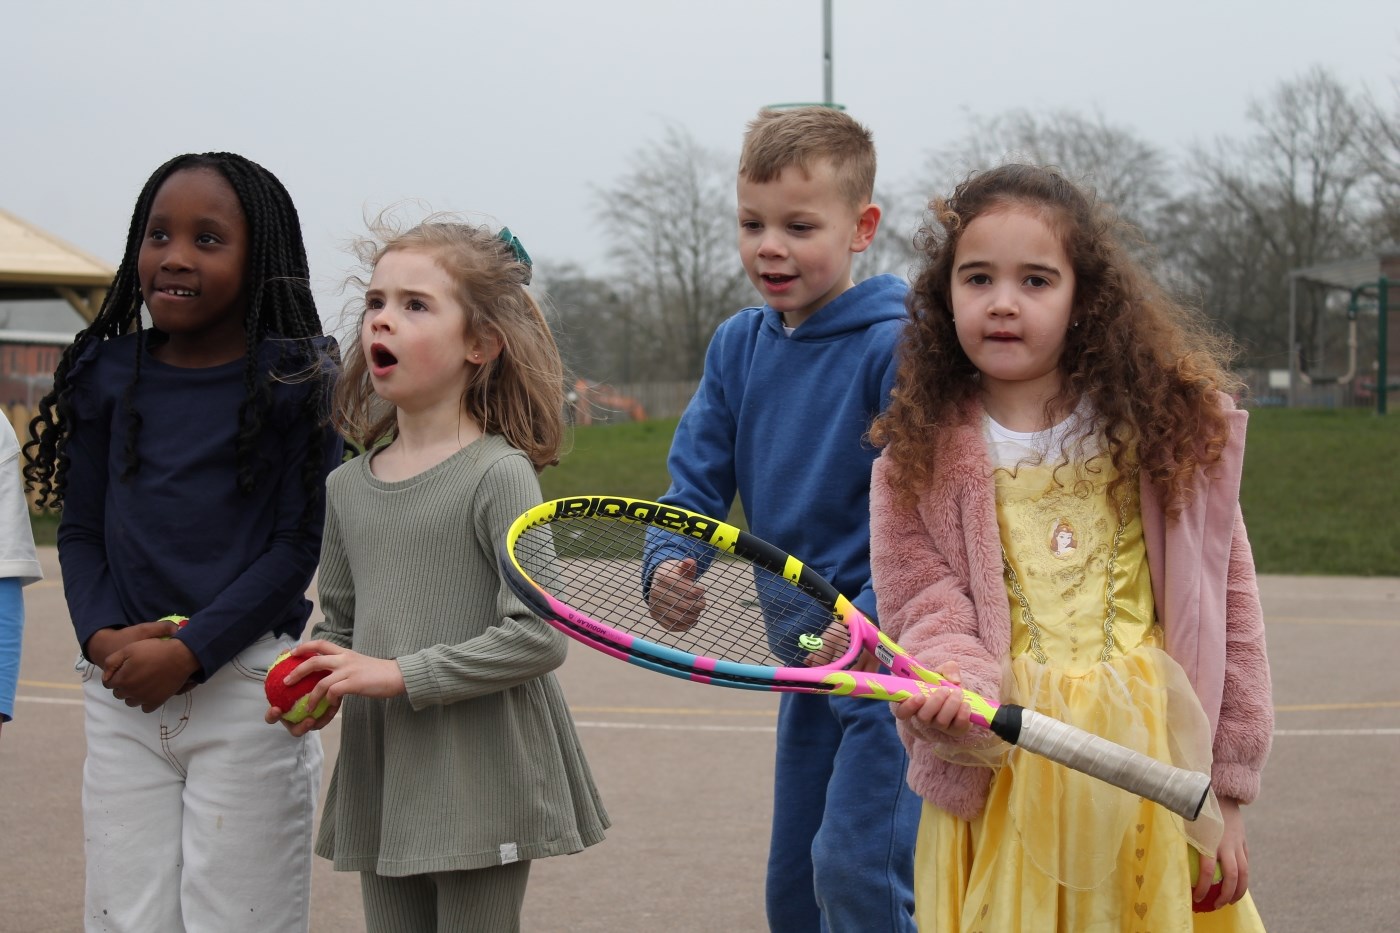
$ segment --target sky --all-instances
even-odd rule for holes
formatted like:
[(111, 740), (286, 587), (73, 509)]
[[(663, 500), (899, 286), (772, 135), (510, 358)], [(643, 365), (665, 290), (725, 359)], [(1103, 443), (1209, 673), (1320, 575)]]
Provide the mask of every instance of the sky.
[[(0, 206), (112, 264), (119, 260), (136, 195), (155, 167), (182, 151), (232, 150), (264, 164), (286, 184), (301, 214), (321, 317), (334, 323), (347, 299), (339, 286), (354, 264), (345, 247), (374, 212), (406, 201), (511, 228), (543, 263), (575, 262), (597, 275), (619, 272), (596, 216), (605, 191), (624, 177), (638, 152), (677, 126), (708, 148), (736, 158), (746, 123), (762, 105), (822, 99), (822, 0), (713, 0), (685, 4), (663, 0), (393, 0), (243, 0), (187, 3), (13, 0), (0, 4), (0, 119)], [(944, 0), (832, 0), (833, 97), (875, 133), (881, 186), (912, 184), (931, 150), (966, 135), (977, 115), (1072, 109), (1131, 130), (1174, 156), (1222, 137), (1243, 138), (1247, 107), (1313, 66), (1323, 66), (1348, 87), (1395, 101), (1400, 77), (1400, 7), (1391, 0), (1333, 0), (1300, 18), (1276, 0), (1187, 0), (1147, 4), (1107, 0), (948, 2)]]

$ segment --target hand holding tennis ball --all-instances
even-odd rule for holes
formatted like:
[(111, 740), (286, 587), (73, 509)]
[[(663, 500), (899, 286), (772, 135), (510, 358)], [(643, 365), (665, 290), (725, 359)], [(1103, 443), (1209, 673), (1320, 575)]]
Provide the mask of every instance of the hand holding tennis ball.
[(293, 724), (301, 722), (309, 716), (319, 720), (330, 708), (330, 696), (323, 697), (314, 710), (308, 709), (308, 696), (317, 683), (328, 675), (330, 671), (317, 671), (305, 676), (290, 686), (284, 683), (286, 677), (312, 654), (294, 655), (291, 651), (280, 654), (267, 673), (265, 681), (265, 692), (270, 706), (282, 710), (282, 719)]
[[(1217, 860), (1214, 867), (1213, 882), (1203, 899), (1192, 903), (1192, 912), (1210, 912), (1216, 909), (1216, 902), (1220, 896), (1223, 879), (1223, 872), (1219, 861)], [(1191, 881), (1193, 889), (1198, 879), (1200, 871), (1200, 856), (1195, 848), (1188, 846), (1188, 851)]]
[[(178, 614), (170, 614), (155, 621), (169, 623), (175, 626), (177, 630), (186, 627), (189, 623), (188, 617)], [(162, 636), (162, 640), (167, 640), (173, 637), (173, 634)]]
[[(291, 653), (280, 656), (269, 672), (265, 684), (270, 708), (266, 714), (266, 722), (277, 723), (273, 709), (291, 714), (280, 717), (293, 735), (299, 736), (312, 729), (321, 729), (334, 718), (343, 698), (353, 696), (374, 699), (387, 699), (405, 695), (408, 689), (396, 658), (384, 659), (354, 651), (327, 640), (311, 640), (300, 645)], [(323, 678), (327, 680), (325, 698), (311, 711), (306, 710), (307, 696)], [(309, 673), (289, 687), (283, 682), (300, 665), (310, 663)]]

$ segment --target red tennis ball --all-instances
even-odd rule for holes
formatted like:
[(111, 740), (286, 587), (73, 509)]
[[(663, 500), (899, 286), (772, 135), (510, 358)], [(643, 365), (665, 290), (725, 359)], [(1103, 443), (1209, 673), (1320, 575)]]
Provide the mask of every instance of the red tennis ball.
[(310, 715), (318, 719), (326, 713), (330, 706), (329, 696), (323, 698), (313, 712), (308, 709), (307, 696), (318, 682), (328, 675), (327, 671), (313, 672), (289, 687), (282, 681), (310, 655), (293, 656), (291, 651), (280, 654), (266, 675), (265, 690), (269, 705), (283, 711), (282, 719), (292, 723), (300, 722)]
[[(1200, 901), (1193, 901), (1192, 906), (1193, 912), (1210, 912), (1216, 909), (1215, 905), (1221, 890), (1223, 879), (1223, 872), (1218, 859), (1215, 864), (1213, 876), (1213, 883), (1208, 890), (1206, 896)], [(1193, 888), (1199, 876), (1200, 866), (1200, 857), (1195, 847), (1188, 847), (1188, 851), (1190, 866), (1190, 875)]]

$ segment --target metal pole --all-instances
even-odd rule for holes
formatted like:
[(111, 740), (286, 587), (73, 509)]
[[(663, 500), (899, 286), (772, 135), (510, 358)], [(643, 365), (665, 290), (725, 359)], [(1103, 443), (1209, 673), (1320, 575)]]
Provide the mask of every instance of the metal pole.
[(1388, 277), (1382, 276), (1378, 282), (1378, 341), (1379, 347), (1377, 381), (1377, 413), (1384, 416), (1387, 412), (1387, 365), (1389, 352), (1388, 335)]
[(1299, 377), (1298, 354), (1296, 323), (1297, 295), (1297, 276), (1289, 276), (1288, 356), (1289, 368), (1288, 399), (1288, 407), (1293, 408), (1297, 405), (1296, 388)]
[(824, 104), (829, 107), (834, 104), (833, 87), (832, 21), (832, 0), (823, 0), (823, 18), (824, 40), (823, 65), (824, 81)]

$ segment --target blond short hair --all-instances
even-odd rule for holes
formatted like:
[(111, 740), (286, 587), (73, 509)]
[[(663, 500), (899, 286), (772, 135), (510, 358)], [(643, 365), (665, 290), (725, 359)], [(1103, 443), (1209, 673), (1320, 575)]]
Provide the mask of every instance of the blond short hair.
[(809, 174), (815, 161), (825, 160), (832, 166), (840, 192), (849, 202), (859, 207), (872, 199), (876, 165), (876, 154), (872, 135), (869, 130), (844, 112), (830, 107), (810, 106), (783, 110), (764, 109), (749, 123), (740, 157), (739, 178), (759, 184), (776, 180), (784, 168), (795, 166)]

